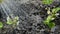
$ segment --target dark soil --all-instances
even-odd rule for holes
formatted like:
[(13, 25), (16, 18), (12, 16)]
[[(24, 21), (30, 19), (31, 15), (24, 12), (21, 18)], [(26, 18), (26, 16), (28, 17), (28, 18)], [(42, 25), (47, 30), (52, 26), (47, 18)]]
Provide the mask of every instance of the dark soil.
[[(55, 20), (52, 21), (55, 22), (56, 26), (54, 28), (50, 29), (48, 27), (48, 26), (43, 24), (43, 22), (47, 18), (48, 14), (47, 14), (47, 10), (45, 8), (48, 8), (48, 7), (52, 9), (57, 7), (60, 7), (60, 3), (59, 0), (57, 1), (55, 0), (52, 4), (49, 5), (45, 5), (41, 3), (41, 0), (31, 0), (26, 2), (26, 3), (21, 3), (20, 5), (19, 4), (17, 4), (18, 6), (15, 6), (16, 8), (15, 9), (11, 7), (10, 8), (13, 11), (13, 13), (15, 16), (19, 16), (19, 24), (17, 26), (13, 28), (11, 25), (6, 24), (6, 18), (7, 18), (6, 14), (4, 12), (2, 12), (3, 11), (2, 8), (0, 9), (0, 21), (5, 22), (3, 23), (4, 24), (4, 27), (2, 29), (0, 29), (0, 34), (60, 34), (60, 27), (59, 27), (60, 26), (60, 11), (58, 11), (59, 15), (56, 18)], [(26, 12), (24, 13), (24, 12)], [(25, 14), (25, 13), (27, 13)], [(16, 1), (16, 0), (15, 0)], [(22, 1), (21, 2), (22, 2)]]

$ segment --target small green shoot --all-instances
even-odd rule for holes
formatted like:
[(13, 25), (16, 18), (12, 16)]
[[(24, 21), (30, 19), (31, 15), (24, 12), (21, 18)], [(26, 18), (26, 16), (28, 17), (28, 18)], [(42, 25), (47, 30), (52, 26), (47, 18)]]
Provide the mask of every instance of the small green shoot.
[(53, 2), (53, 0), (42, 0), (42, 3), (45, 4), (52, 4)]
[(4, 23), (0, 22), (0, 28), (3, 28), (3, 24)]
[(51, 13), (49, 14), (51, 15), (47, 15), (49, 16), (45, 19), (44, 23), (46, 26), (47, 24), (49, 28), (52, 28), (56, 25), (54, 24), (56, 23), (52, 22), (52, 18), (54, 18), (55, 20), (56, 16), (55, 14), (60, 10), (60, 8), (58, 6), (57, 8), (53, 8)]
[(52, 28), (56, 25), (54, 24), (56, 23), (52, 22), (48, 24), (49, 28)]
[(52, 17), (50, 16), (48, 16), (46, 20), (44, 22), (45, 25), (50, 23), (50, 21)]
[(8, 15), (7, 20), (7, 24), (10, 24), (8, 25), (13, 24), (12, 22), (12, 20)]
[(12, 25), (10, 24), (15, 25), (18, 21), (19, 17), (17, 15), (16, 17), (12, 19), (8, 16), (7, 19), (7, 24)]
[(55, 14), (60, 10), (60, 8), (58, 7), (53, 9), (52, 8), (52, 13)]

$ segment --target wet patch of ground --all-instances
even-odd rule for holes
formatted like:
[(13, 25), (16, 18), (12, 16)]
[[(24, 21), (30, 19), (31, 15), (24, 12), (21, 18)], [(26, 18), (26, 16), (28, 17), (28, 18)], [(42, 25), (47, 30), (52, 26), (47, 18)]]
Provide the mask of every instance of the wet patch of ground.
[[(41, 4), (41, 0), (34, 0), (33, 1), (32, 0), (27, 2), (27, 3), (23, 3), (23, 4), (21, 4), (17, 7), (18, 9), (16, 9), (16, 11), (15, 10), (13, 10), (13, 8), (11, 8), (13, 10), (13, 13), (15, 16), (19, 16), (19, 24), (15, 28), (13, 28), (11, 26), (4, 23), (6, 22), (6, 15), (4, 14), (4, 12), (2, 12), (4, 10), (0, 9), (1, 10), (1, 13), (0, 13), (0, 18), (3, 19), (1, 20), (2, 21), (4, 22), (3, 24), (4, 24), (4, 28), (0, 29), (0, 34), (60, 34), (60, 29), (59, 26), (60, 26), (60, 12), (58, 11), (59, 14), (54, 21), (56, 24), (55, 28), (52, 29), (52, 31), (48, 28), (49, 27), (43, 24), (44, 19), (46, 19), (47, 16), (49, 15), (47, 14), (47, 10), (45, 10), (45, 8), (50, 7), (52, 10), (53, 8), (60, 7), (60, 2), (56, 1), (52, 3), (51, 5), (43, 5), (43, 4)], [(1, 18), (2, 15), (3, 15), (3, 18)], [(24, 12), (26, 12), (24, 13)], [(1, 14), (1, 13), (3, 13)], [(25, 14), (26, 13), (26, 14)]]

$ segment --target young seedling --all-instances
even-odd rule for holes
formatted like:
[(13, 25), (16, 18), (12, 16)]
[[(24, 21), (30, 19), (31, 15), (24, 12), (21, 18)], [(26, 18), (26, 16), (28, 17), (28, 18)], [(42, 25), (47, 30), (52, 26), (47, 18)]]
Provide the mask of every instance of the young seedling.
[(60, 9), (58, 6), (57, 8), (53, 8), (52, 10), (53, 11), (48, 13), (48, 10), (47, 13), (51, 15), (47, 15), (49, 16), (44, 20), (44, 24), (47, 25), (48, 25), (49, 28), (53, 28), (55, 25), (55, 23), (51, 21), (54, 20), (56, 18), (56, 14)]
[(8, 15), (7, 20), (7, 24), (11, 25), (12, 23), (13, 25), (12, 20)]
[(4, 23), (0, 22), (0, 28), (3, 28), (3, 24)]
[(13, 25), (14, 27), (17, 23), (19, 19), (19, 17), (17, 15), (16, 17), (12, 19), (8, 16), (7, 19), (7, 24), (9, 25)]
[(52, 4), (53, 2), (53, 0), (42, 0), (42, 3), (45, 4)]

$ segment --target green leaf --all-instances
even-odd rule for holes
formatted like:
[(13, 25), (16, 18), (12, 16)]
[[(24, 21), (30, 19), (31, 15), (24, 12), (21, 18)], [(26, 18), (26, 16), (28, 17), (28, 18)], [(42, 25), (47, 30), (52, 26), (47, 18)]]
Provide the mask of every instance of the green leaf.
[(0, 28), (4, 27), (3, 26), (3, 23), (1, 21), (0, 23)]
[(52, 4), (53, 2), (53, 0), (42, 0), (42, 3), (45, 4)]
[(45, 25), (48, 25), (49, 28), (51, 28), (55, 26), (55, 23), (51, 22), (52, 18), (52, 16), (50, 14), (44, 22)]
[(53, 28), (55, 25), (56, 24), (52, 22), (48, 24), (48, 26), (49, 28)]
[(11, 18), (8, 16), (7, 19), (7, 24), (9, 24), (9, 25), (13, 23)]
[(49, 24), (50, 20), (51, 22), (52, 16), (48, 16), (46, 20), (45, 19), (44, 24)]
[(46, 20), (49, 21), (50, 21), (52, 17), (53, 16), (49, 15)]
[(16, 24), (18, 21), (19, 17), (17, 15), (16, 17), (12, 19), (8, 16), (7, 19), (7, 24), (11, 25), (12, 24)]
[(52, 8), (52, 13), (55, 14), (60, 10), (60, 8), (58, 7), (53, 9)]

